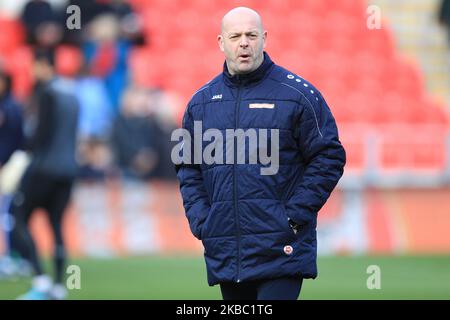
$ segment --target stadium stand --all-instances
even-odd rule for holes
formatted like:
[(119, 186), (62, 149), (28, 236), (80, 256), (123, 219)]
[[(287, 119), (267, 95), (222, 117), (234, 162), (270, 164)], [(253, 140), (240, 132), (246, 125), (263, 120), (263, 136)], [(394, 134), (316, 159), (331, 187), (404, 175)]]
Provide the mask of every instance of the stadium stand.
[[(340, 125), (343, 141), (349, 156), (348, 177), (369, 170), (382, 173), (402, 172), (415, 169), (443, 172), (448, 166), (444, 147), (448, 133), (448, 120), (446, 108), (428, 95), (420, 69), (412, 60), (403, 56), (395, 49), (394, 33), (385, 22), (381, 29), (369, 30), (366, 26), (365, 1), (336, 0), (332, 1), (288, 1), (250, 2), (263, 16), (269, 33), (268, 50), (276, 61), (316, 84), (328, 101)], [(219, 28), (219, 17), (234, 4), (229, 1), (216, 1), (212, 4), (201, 5), (195, 1), (153, 1), (147, 2), (135, 0), (131, 2), (145, 19), (147, 36), (150, 41), (149, 47), (133, 55), (131, 59), (135, 76), (144, 83), (161, 86), (178, 92), (186, 102), (199, 85), (209, 80), (219, 71), (217, 67), (220, 60), (214, 40), (215, 33)], [(364, 146), (374, 142), (378, 144), (375, 164), (379, 167), (369, 167), (364, 154), (369, 148)], [(173, 8), (181, 5), (185, 8), (174, 15)], [(215, 16), (211, 19), (199, 23), (199, 17)], [(419, 148), (425, 141), (427, 151)], [(153, 66), (144, 68), (147, 63)], [(414, 134), (403, 136), (409, 132)]]
[[(321, 90), (328, 101), (344, 133), (343, 140), (350, 156), (349, 168), (363, 170), (365, 164), (358, 155), (362, 145), (369, 141), (356, 142), (345, 137), (354, 135), (351, 131), (354, 123), (364, 123), (364, 137), (375, 130), (381, 140), (400, 135), (401, 131), (386, 136), (376, 127), (391, 124), (394, 131), (397, 123), (413, 126), (426, 124), (431, 132), (423, 131), (423, 136), (431, 138), (431, 145), (444, 145), (447, 133), (440, 128), (449, 126), (445, 108), (429, 97), (426, 91), (423, 78), (417, 65), (396, 52), (392, 32), (385, 22), (381, 30), (369, 30), (366, 26), (365, 1), (338, 0), (331, 2), (306, 0), (308, 1), (271, 1), (265, 3), (247, 0), (246, 4), (260, 11), (269, 30), (268, 49), (275, 61), (290, 68), (315, 84)], [(129, 59), (133, 79), (137, 84), (171, 90), (181, 95), (186, 102), (194, 91), (220, 71), (222, 57), (215, 44), (220, 18), (227, 9), (240, 3), (231, 1), (216, 1), (212, 2), (175, 0), (167, 1), (152, 1), (132, 0), (131, 3), (143, 19), (148, 46), (141, 48), (135, 48)], [(15, 76), (14, 88), (19, 97), (25, 97), (31, 87), (30, 71), (31, 55), (23, 45), (23, 30), (17, 21), (0, 17), (1, 30), (0, 41), (1, 54)], [(381, 142), (381, 153), (389, 153), (390, 147), (383, 151), (385, 146), (392, 145), (394, 141), (387, 143)], [(441, 158), (445, 158), (445, 149), (441, 149)], [(429, 167), (434, 168), (436, 163), (430, 160)], [(183, 111), (185, 105), (180, 105), (179, 114)], [(405, 150), (414, 154), (413, 148)], [(354, 157), (361, 160), (353, 162)], [(391, 162), (389, 168), (395, 168)]]

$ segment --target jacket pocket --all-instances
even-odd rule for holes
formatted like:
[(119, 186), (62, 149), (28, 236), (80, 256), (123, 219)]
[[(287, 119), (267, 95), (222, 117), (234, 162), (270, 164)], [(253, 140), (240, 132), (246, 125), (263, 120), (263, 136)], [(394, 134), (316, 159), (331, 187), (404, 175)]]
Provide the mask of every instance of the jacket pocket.
[(289, 219), (291, 219), (288, 214), (285, 204), (286, 203), (281, 202), (282, 214), (284, 221), (283, 225), (285, 226), (285, 230), (286, 230), (292, 235), (296, 236), (297, 234), (293, 228), (291, 226), (289, 222)]
[(200, 229), (200, 240), (203, 240), (206, 233), (205, 233), (209, 220), (211, 217), (212, 207), (210, 207), (208, 213), (208, 214), (204, 222), (201, 224)]

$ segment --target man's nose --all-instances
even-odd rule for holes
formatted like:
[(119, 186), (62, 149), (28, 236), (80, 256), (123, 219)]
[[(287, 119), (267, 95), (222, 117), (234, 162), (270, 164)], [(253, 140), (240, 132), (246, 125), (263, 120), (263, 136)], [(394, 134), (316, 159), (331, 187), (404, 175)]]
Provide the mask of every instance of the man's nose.
[(246, 36), (244, 36), (241, 38), (240, 45), (242, 47), (247, 47), (249, 45), (248, 40)]

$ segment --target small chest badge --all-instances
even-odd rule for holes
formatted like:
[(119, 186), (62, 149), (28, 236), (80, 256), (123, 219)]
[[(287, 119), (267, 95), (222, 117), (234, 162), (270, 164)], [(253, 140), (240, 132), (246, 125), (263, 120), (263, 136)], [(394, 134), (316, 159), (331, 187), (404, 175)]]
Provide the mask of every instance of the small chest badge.
[(275, 105), (276, 104), (266, 103), (250, 103), (249, 106), (250, 109), (274, 109)]
[(292, 246), (288, 245), (284, 246), (284, 250), (283, 248), (285, 254), (287, 255), (291, 255), (293, 253), (293, 249)]

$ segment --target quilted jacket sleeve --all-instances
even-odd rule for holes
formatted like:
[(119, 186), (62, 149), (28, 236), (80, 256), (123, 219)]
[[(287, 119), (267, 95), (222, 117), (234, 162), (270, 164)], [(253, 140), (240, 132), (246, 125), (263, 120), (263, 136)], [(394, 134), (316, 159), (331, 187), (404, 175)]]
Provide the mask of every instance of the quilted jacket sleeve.
[[(188, 219), (191, 231), (197, 239), (201, 240), (201, 228), (210, 210), (210, 202), (204, 184), (200, 164), (182, 163), (176, 166), (177, 176), (180, 183), (180, 189), (187, 218)], [(187, 130), (192, 138), (195, 136), (193, 130), (194, 124), (190, 108), (190, 106), (188, 106), (183, 119), (183, 128)], [(194, 150), (193, 143), (193, 139), (190, 139), (190, 142), (185, 140), (185, 143), (190, 143), (191, 145), (190, 150)], [(191, 155), (191, 159), (195, 158)]]
[(292, 196), (288, 200), (286, 206), (287, 212), (290, 218), (300, 225), (307, 223), (317, 216), (318, 211), (320, 210), (327, 200), (343, 174), (344, 166), (346, 162), (346, 154), (344, 149), (339, 140), (337, 127), (333, 116), (328, 106), (322, 96), (318, 93), (318, 98), (309, 100), (305, 98), (302, 102), (304, 106), (299, 121), (297, 129), (298, 135), (298, 144), (305, 163), (305, 170), (302, 178), (297, 185)]

